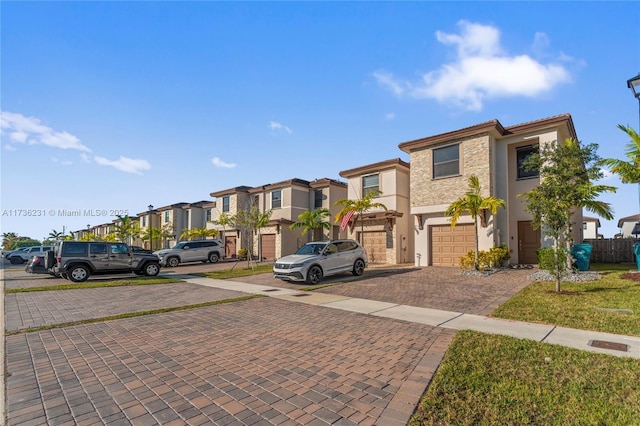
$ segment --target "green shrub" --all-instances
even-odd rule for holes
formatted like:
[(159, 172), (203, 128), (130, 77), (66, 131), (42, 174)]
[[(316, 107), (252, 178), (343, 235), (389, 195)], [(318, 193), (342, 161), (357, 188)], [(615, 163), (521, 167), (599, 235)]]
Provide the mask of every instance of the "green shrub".
[(244, 248), (240, 248), (239, 250), (238, 248), (237, 254), (239, 259), (246, 259), (248, 255), (248, 249)]
[(563, 271), (566, 269), (567, 259), (567, 255), (564, 249), (557, 249), (557, 259), (556, 256), (556, 249), (549, 247), (547, 248), (541, 248), (536, 251), (536, 255), (538, 260), (540, 270), (544, 270), (549, 271), (554, 273), (558, 270)]
[[(478, 253), (479, 270), (483, 271), (488, 268), (501, 267), (510, 257), (510, 253), (508, 247), (504, 243), (499, 247), (493, 247), (488, 251), (480, 250)], [(473, 250), (468, 252), (466, 256), (460, 258), (460, 266), (464, 269), (473, 269), (475, 261), (475, 251)]]

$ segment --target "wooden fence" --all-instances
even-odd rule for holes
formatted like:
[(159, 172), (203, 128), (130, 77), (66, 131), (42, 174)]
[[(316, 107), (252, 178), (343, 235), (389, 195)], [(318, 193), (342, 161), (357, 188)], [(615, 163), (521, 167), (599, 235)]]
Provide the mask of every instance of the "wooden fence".
[(636, 262), (635, 256), (633, 252), (633, 247), (635, 243), (640, 241), (630, 238), (625, 238), (621, 239), (585, 239), (583, 243), (592, 245), (592, 252), (590, 258), (590, 262), (595, 263), (625, 263), (629, 262), (634, 263)]

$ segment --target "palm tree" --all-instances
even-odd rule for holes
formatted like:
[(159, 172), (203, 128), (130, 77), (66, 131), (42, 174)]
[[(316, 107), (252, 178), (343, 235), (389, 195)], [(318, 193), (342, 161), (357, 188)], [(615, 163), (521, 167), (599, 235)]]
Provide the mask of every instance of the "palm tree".
[(236, 216), (230, 214), (226, 212), (223, 212), (218, 215), (218, 219), (210, 221), (213, 224), (222, 226), (223, 230), (222, 238), (224, 243), (225, 258), (227, 254), (226, 248), (227, 244), (226, 239), (226, 226), (230, 225), (235, 226), (236, 220)]
[[(619, 175), (622, 183), (636, 183), (640, 184), (640, 136), (634, 129), (629, 126), (618, 125), (618, 128), (627, 133), (632, 140), (626, 145), (626, 155), (629, 161), (625, 161), (617, 159), (610, 158), (602, 160), (602, 163), (610, 168), (611, 172)], [(640, 196), (640, 185), (639, 187), (639, 198)]]
[(181, 241), (183, 239), (191, 240), (196, 239), (205, 239), (209, 236), (215, 236), (218, 232), (214, 229), (209, 229), (202, 227), (204, 228), (194, 228), (190, 229), (184, 228), (180, 236)]
[(131, 217), (127, 215), (123, 216), (117, 215), (117, 220), (115, 224), (115, 233), (119, 242), (125, 242), (130, 245), (131, 243), (131, 238), (136, 232), (136, 227)]
[(2, 240), (3, 238), (2, 245), (5, 250), (11, 248), (12, 244), (18, 240), (19, 238), (18, 234), (14, 232), (8, 232), (2, 234)]
[(379, 196), (381, 192), (377, 190), (366, 192), (365, 196), (358, 200), (344, 199), (336, 201), (335, 205), (342, 206), (342, 209), (337, 213), (335, 223), (339, 223), (343, 217), (350, 213), (358, 213), (358, 217), (360, 218), (360, 225), (361, 229), (360, 236), (360, 243), (363, 244), (364, 226), (364, 213), (370, 210), (380, 208), (386, 211), (388, 210), (384, 204), (377, 202), (373, 202), (373, 199)]
[(475, 251), (474, 266), (476, 270), (479, 270), (478, 252), (479, 250), (478, 225), (478, 216), (483, 215), (488, 210), (495, 215), (499, 208), (506, 208), (506, 204), (504, 200), (492, 196), (485, 198), (482, 197), (480, 183), (477, 176), (471, 175), (469, 178), (469, 186), (465, 195), (459, 198), (450, 205), (445, 212), (445, 216), (451, 216), (451, 228), (455, 227), (461, 215), (468, 213), (472, 218), (474, 222), (475, 236)]
[(61, 232), (57, 231), (54, 229), (50, 232), (48, 236), (48, 240), (55, 241), (60, 240), (64, 234)]
[(305, 211), (298, 215), (298, 221), (289, 226), (291, 230), (293, 230), (302, 228), (302, 235), (305, 235), (308, 231), (312, 231), (312, 241), (314, 241), (314, 234), (316, 229), (331, 230), (331, 223), (324, 220), (332, 215), (327, 208), (320, 208), (310, 211)]

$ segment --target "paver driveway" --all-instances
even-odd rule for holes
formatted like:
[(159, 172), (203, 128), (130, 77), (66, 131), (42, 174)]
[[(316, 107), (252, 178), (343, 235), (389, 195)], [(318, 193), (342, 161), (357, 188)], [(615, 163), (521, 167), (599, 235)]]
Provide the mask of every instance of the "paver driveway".
[[(453, 336), (451, 331), (419, 324), (352, 313), (266, 297), (193, 309), (7, 336), (7, 407), (9, 424), (245, 424), (405, 424)], [(67, 310), (80, 318), (100, 317), (108, 313), (189, 304), (192, 296), (200, 302), (237, 297), (236, 291), (197, 287), (187, 283), (123, 288), (74, 290), (6, 295), (7, 328), (25, 325), (24, 315), (18, 321), (17, 312), (42, 312), (28, 315), (36, 323), (60, 320), (51, 312)], [(403, 297), (401, 283), (426, 279), (430, 267), (398, 275), (383, 275), (320, 290), (359, 293), (358, 297)], [(462, 292), (441, 279), (433, 287), (453, 295), (460, 294), (461, 306), (469, 304), (470, 295), (484, 294), (467, 286)], [(515, 283), (489, 301), (476, 301), (477, 309), (485, 309), (520, 286), (523, 280), (513, 275)]]

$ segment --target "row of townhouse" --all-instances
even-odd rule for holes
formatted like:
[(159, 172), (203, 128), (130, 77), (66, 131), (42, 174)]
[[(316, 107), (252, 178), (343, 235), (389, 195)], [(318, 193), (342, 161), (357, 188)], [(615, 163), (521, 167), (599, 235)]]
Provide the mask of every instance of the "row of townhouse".
[[(474, 249), (476, 237), (471, 217), (464, 215), (453, 229), (444, 213), (451, 203), (466, 193), (470, 175), (479, 176), (483, 196), (493, 196), (506, 200), (506, 208), (493, 215), (489, 214), (482, 218), (478, 237), (480, 250), (487, 250), (505, 243), (511, 252), (510, 263), (537, 264), (536, 250), (551, 243), (541, 240), (541, 231), (531, 228), (531, 217), (519, 195), (539, 184), (539, 175), (523, 168), (523, 163), (538, 145), (577, 137), (571, 116), (564, 114), (504, 128), (497, 119), (458, 130), (401, 143), (398, 148), (409, 155), (409, 163), (397, 158), (342, 171), (338, 174), (347, 182), (326, 178), (309, 181), (297, 178), (256, 187), (241, 186), (210, 192), (213, 201), (174, 204), (136, 214), (142, 230), (149, 226), (170, 228), (162, 240), (154, 243), (154, 248), (174, 244), (183, 229), (202, 227), (219, 230), (224, 235), (228, 257), (235, 255), (238, 249), (250, 247), (263, 258), (273, 259), (292, 253), (310, 239), (351, 238), (362, 240), (372, 263), (413, 263), (418, 266), (437, 265), (458, 265), (459, 257)], [(261, 211), (272, 210), (271, 220), (259, 235), (243, 236), (240, 228), (214, 225), (222, 213), (233, 215), (250, 205), (258, 206)], [(357, 214), (349, 226), (344, 232), (334, 220), (339, 208), (334, 203), (342, 198), (359, 199), (370, 190), (380, 190), (380, 196), (374, 200), (388, 207), (364, 213), (362, 230)], [(321, 235), (302, 236), (300, 231), (289, 229), (301, 212), (321, 207), (330, 209), (332, 228)], [(583, 227), (575, 226), (573, 230), (575, 241), (583, 241)], [(582, 212), (577, 211), (574, 218), (576, 224), (583, 224)]]

